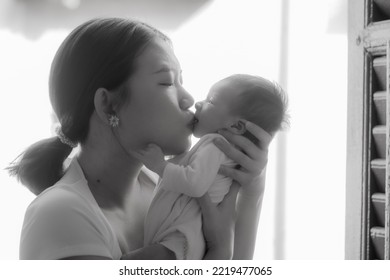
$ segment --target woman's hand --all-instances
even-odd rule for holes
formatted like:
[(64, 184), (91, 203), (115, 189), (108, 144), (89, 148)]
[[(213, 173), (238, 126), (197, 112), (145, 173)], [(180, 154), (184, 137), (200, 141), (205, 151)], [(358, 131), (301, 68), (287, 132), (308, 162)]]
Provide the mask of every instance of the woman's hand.
[(251, 122), (245, 121), (246, 129), (256, 137), (259, 141), (259, 145), (257, 146), (247, 138), (241, 135), (234, 134), (226, 130), (219, 131), (220, 134), (226, 138), (228, 142), (218, 138), (214, 143), (219, 148), (230, 158), (241, 166), (238, 170), (227, 166), (222, 166), (219, 171), (220, 173), (229, 177), (236, 181), (242, 186), (248, 186), (253, 185), (254, 181), (258, 181), (260, 176), (268, 161), (268, 147), (273, 137), (264, 130)]
[(224, 167), (220, 168), (220, 172), (238, 182), (241, 186), (236, 205), (236, 218), (234, 236), (234, 248), (233, 259), (252, 259), (257, 235), (258, 224), (261, 210), (265, 184), (265, 174), (264, 170), (268, 159), (268, 147), (273, 137), (258, 126), (248, 121), (245, 121), (246, 129), (256, 137), (259, 141), (259, 145), (257, 146), (247, 138), (227, 131), (220, 132), (228, 141), (223, 140), (219, 143), (215, 143), (226, 155), (240, 165), (239, 169)]
[(201, 208), (203, 221), (203, 232), (206, 243), (206, 253), (204, 259), (229, 259), (233, 258), (235, 229), (236, 205), (237, 194), (239, 189), (237, 182), (233, 182), (229, 192), (221, 203), (217, 204), (212, 202), (207, 192), (203, 197), (197, 199)]

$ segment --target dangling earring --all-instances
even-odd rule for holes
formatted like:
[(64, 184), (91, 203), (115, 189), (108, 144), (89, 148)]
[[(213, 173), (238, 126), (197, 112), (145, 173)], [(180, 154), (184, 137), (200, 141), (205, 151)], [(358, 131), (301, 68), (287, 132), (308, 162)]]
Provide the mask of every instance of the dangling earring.
[(114, 128), (117, 127), (118, 127), (119, 123), (119, 118), (114, 114), (110, 115), (109, 116), (109, 122), (110, 126)]

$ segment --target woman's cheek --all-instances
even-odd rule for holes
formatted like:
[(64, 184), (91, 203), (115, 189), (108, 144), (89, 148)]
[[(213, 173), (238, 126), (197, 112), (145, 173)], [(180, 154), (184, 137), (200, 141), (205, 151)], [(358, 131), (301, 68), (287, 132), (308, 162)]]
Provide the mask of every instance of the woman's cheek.
[(166, 143), (170, 148), (170, 150), (174, 152), (172, 153), (175, 154), (182, 153), (189, 149), (189, 148), (191, 144), (191, 135), (192, 131), (188, 128), (181, 125), (171, 125), (170, 129), (169, 130), (170, 134), (169, 139)]

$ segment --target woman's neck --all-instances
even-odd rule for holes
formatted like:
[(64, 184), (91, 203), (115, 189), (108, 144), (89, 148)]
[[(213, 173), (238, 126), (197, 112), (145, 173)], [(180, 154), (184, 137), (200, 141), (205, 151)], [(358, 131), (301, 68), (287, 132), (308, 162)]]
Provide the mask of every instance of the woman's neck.
[(83, 171), (91, 191), (100, 207), (107, 210), (111, 209), (120, 208), (124, 209), (125, 203), (128, 198), (131, 194), (133, 189), (132, 187), (136, 184), (139, 173), (142, 165), (139, 161), (120, 151), (116, 153), (114, 153), (105, 149), (99, 149), (92, 147), (83, 147), (78, 157), (78, 161)]

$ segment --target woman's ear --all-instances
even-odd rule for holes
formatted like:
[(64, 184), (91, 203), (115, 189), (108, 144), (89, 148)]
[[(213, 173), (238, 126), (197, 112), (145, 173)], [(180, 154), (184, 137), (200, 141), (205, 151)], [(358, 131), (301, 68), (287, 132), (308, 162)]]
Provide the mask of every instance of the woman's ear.
[(235, 134), (243, 135), (246, 131), (246, 129), (245, 122), (241, 120), (236, 120), (230, 124), (228, 128), (229, 131)]
[(94, 100), (94, 102), (95, 110), (98, 116), (104, 123), (109, 124), (109, 115), (113, 113), (114, 103), (113, 97), (111, 92), (104, 88), (98, 88), (95, 93)]

